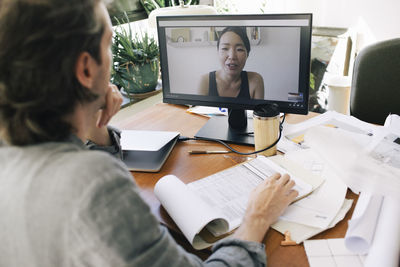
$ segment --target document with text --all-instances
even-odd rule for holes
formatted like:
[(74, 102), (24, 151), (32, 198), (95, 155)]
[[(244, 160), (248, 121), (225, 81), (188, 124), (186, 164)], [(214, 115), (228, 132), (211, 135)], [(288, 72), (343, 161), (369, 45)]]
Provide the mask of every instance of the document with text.
[(171, 175), (166, 176), (160, 179), (155, 186), (154, 190), (155, 194), (163, 206), (195, 249), (203, 249), (210, 246), (216, 241), (224, 237), (230, 233), (240, 225), (246, 209), (249, 195), (256, 186), (264, 180), (276, 172), (289, 174), (296, 184), (294, 188), (299, 192), (298, 200), (311, 193), (315, 188), (312, 184), (308, 183), (292, 174), (274, 162), (265, 157), (260, 156), (256, 158), (188, 184), (185, 184), (175, 176)]

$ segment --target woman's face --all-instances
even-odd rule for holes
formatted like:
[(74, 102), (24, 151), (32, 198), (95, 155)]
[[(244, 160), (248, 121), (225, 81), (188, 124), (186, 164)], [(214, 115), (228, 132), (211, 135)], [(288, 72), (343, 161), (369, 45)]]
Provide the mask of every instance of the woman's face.
[(243, 69), (245, 65), (247, 58), (247, 51), (243, 42), (239, 35), (233, 32), (225, 32), (221, 37), (218, 51), (220, 63), (223, 71), (231, 75), (239, 75)]

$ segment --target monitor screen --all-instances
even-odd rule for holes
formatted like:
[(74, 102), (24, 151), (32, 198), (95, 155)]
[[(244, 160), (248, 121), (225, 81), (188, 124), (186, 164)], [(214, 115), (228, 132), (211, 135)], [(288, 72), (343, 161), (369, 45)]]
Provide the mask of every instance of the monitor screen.
[(253, 109), (256, 105), (273, 102), (279, 106), (280, 111), (286, 113), (307, 114), (308, 110), (309, 80), (312, 20), (312, 14), (259, 14), (255, 15), (225, 15), (173, 16), (157, 17), (163, 92), (163, 101), (168, 103), (223, 107), (238, 110)]

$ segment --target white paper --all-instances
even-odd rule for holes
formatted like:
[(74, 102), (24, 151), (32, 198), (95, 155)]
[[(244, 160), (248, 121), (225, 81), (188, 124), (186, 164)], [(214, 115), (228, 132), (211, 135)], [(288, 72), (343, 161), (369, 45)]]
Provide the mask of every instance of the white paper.
[(326, 239), (319, 239), (315, 240), (309, 240), (304, 242), (304, 248), (308, 257), (316, 257), (331, 256), (332, 254), (331, 249), (330, 251), (329, 245)]
[(283, 153), (287, 153), (293, 151), (301, 150), (302, 148), (301, 146), (291, 141), (284, 137), (282, 137), (278, 143), (277, 147), (277, 151), (278, 150)]
[(347, 250), (344, 244), (344, 239), (339, 238), (335, 239), (328, 239), (308, 240), (304, 242), (304, 246), (308, 260), (310, 264), (310, 267), (325, 267), (329, 266), (336, 267), (362, 267), (364, 262), (363, 256), (357, 254)]
[(392, 131), (392, 132), (397, 134), (400, 135), (400, 116), (396, 114), (390, 114), (386, 119), (384, 125), (384, 126)]
[(236, 228), (240, 225), (246, 209), (249, 195), (256, 186), (268, 177), (277, 172), (282, 173), (288, 173), (297, 185), (293, 188), (299, 191), (299, 196), (296, 198), (300, 198), (312, 191), (312, 186), (289, 172), (267, 158), (260, 156), (243, 164), (241, 164), (188, 184), (188, 187), (194, 191), (206, 202), (211, 206), (219, 209), (222, 214), (229, 220), (230, 231)]
[(374, 159), (383, 167), (389, 166), (394, 168), (400, 170), (400, 136), (389, 132), (385, 132), (379, 140), (371, 144), (371, 147), (366, 147), (369, 152), (368, 154)]
[(290, 177), (295, 183), (293, 189), (298, 191), (298, 196), (295, 200), (300, 199), (309, 194), (314, 189), (312, 185), (303, 179), (292, 173), (291, 171), (280, 166), (267, 157), (261, 156), (257, 156), (257, 158), (248, 162), (244, 164), (247, 168), (251, 169), (254, 171), (259, 171), (266, 179), (266, 175), (270, 176), (277, 172), (283, 174), (288, 173)]
[[(354, 117), (345, 115), (334, 111), (329, 111), (322, 114), (297, 124), (290, 124), (286, 123), (284, 124), (282, 136), (283, 136), (277, 146), (278, 150), (285, 152), (294, 151), (310, 147), (309, 146), (303, 137), (306, 132), (317, 126), (326, 126), (332, 128), (338, 128), (346, 131), (349, 136), (354, 136), (355, 141), (363, 145), (368, 144), (371, 140), (371, 136), (374, 136), (378, 132), (380, 127), (362, 121)], [(289, 145), (288, 141), (297, 145)]]
[[(400, 194), (400, 169), (394, 167), (376, 159), (368, 152), (367, 148), (354, 141), (353, 137), (349, 137), (347, 133), (339, 129), (323, 127), (315, 127), (309, 130), (305, 136), (306, 140), (313, 150), (317, 152), (331, 168), (342, 181), (355, 192), (362, 192), (374, 194), (396, 196)], [(377, 134), (373, 139), (379, 139), (381, 134)], [(395, 146), (399, 146), (397, 143)]]
[[(201, 230), (205, 227), (215, 236), (219, 236), (233, 230), (239, 226), (244, 216), (249, 195), (258, 184), (276, 172), (284, 173), (288, 173), (297, 185), (293, 188), (299, 191), (298, 199), (310, 193), (313, 189), (313, 186), (303, 181), (265, 157), (261, 156), (247, 162), (214, 174), (186, 185), (173, 175), (169, 175), (162, 178), (155, 185), (154, 192), (156, 196), (191, 244), (196, 249), (202, 249), (212, 245), (198, 235)], [(215, 223), (208, 224), (215, 219), (219, 219), (219, 227), (215, 227)]]
[[(390, 153), (382, 151), (381, 136), (387, 136), (386, 129), (382, 128), (374, 135), (374, 139), (371, 144), (372, 150), (357, 142), (341, 129), (335, 129), (324, 127), (315, 127), (306, 133), (305, 138), (307, 144), (323, 158), (327, 163), (331, 165), (337, 175), (350, 187), (357, 191), (374, 195), (385, 195), (381, 208), (372, 243), (370, 246), (368, 256), (365, 262), (365, 266), (397, 266), (399, 262), (400, 240), (400, 209), (398, 197), (400, 193), (400, 171), (392, 161), (387, 161), (388, 157), (396, 159), (396, 153), (395, 157), (390, 157)], [(378, 143), (378, 147), (372, 145)], [(382, 146), (386, 148), (387, 143)], [(383, 142), (386, 142), (392, 138), (390, 138)], [(372, 153), (376, 153), (375, 157)]]
[(399, 265), (400, 253), (400, 199), (392, 197), (385, 196), (382, 204), (381, 211), (376, 228), (374, 239), (365, 262), (365, 267), (374, 267), (379, 266), (392, 267), (396, 267)]
[(121, 134), (121, 146), (123, 150), (149, 151), (157, 151), (178, 135), (179, 135), (179, 132), (159, 131), (152, 131), (130, 130), (123, 130)]
[(347, 190), (347, 186), (337, 177), (334, 174), (327, 164), (321, 159), (311, 149), (305, 149), (307, 150), (293, 151), (285, 154), (285, 158), (289, 159), (290, 161), (294, 162), (313, 173), (324, 178), (325, 182), (316, 190), (312, 194), (290, 206), (281, 217), (282, 219), (318, 228), (326, 229), (338, 213), (343, 204)]
[[(201, 106), (194, 106), (187, 109), (187, 112), (190, 113), (201, 115), (208, 117), (217, 116), (228, 116), (228, 108), (215, 107)], [(252, 118), (253, 116), (253, 110), (246, 110), (246, 114), (247, 118)]]
[(303, 130), (310, 128), (314, 126), (324, 125), (333, 120), (339, 123), (338, 125), (332, 125), (337, 127), (350, 132), (363, 134), (370, 135), (374, 135), (378, 129), (379, 130), (380, 126), (376, 126), (372, 124), (362, 121), (352, 116), (345, 115), (334, 111), (328, 111), (320, 115), (312, 118), (301, 123), (296, 124), (295, 128), (291, 129), (290, 134), (296, 131)]
[(236, 228), (240, 225), (246, 209), (249, 195), (254, 188), (263, 180), (253, 173), (244, 166), (240, 165), (233, 168), (228, 169), (188, 184), (188, 187), (199, 195), (208, 205), (217, 209), (229, 220), (230, 231)]
[[(213, 244), (208, 243), (197, 235), (208, 223), (218, 218), (224, 219), (220, 213), (216, 213), (214, 208), (199, 198), (196, 193), (193, 192), (180, 180), (176, 176), (168, 175), (160, 179), (156, 184), (154, 188), (154, 192), (157, 197), (179, 228), (195, 249), (203, 249), (212, 245)], [(226, 230), (229, 228), (226, 222)]]
[(372, 196), (366, 193), (361, 193), (359, 198), (351, 220), (348, 223), (348, 229), (346, 233), (345, 240), (345, 244), (348, 249), (356, 253), (361, 254), (366, 254), (371, 246), (375, 231), (378, 218), (379, 218), (381, 209), (381, 205), (383, 200), (383, 196)]
[(298, 244), (326, 230), (335, 226), (338, 222), (342, 220), (351, 207), (353, 200), (345, 199), (341, 208), (327, 228), (323, 229), (315, 227), (307, 226), (302, 224), (281, 220), (281, 219), (274, 223), (271, 227), (276, 230), (283, 234), (288, 230), (291, 234), (291, 239), (298, 243)]
[(187, 109), (188, 114), (189, 113), (196, 113), (194, 114), (204, 115), (208, 117), (213, 116), (227, 116), (228, 114), (228, 109), (226, 108), (211, 107), (203, 106), (194, 106)]

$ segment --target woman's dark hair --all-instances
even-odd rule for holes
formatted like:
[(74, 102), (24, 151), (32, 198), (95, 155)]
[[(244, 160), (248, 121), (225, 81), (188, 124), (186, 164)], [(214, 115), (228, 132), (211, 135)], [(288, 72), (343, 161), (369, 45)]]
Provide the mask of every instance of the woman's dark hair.
[(77, 57), (86, 50), (100, 65), (100, 44), (104, 29), (104, 23), (98, 13), (98, 5), (101, 0), (1, 0), (0, 5), (0, 137), (10, 144), (21, 146), (49, 141), (59, 141), (64, 139), (71, 133), (72, 127), (64, 118), (72, 113), (77, 103), (89, 102), (95, 100), (98, 96), (80, 84), (75, 75), (75, 68)]
[(250, 42), (247, 35), (246, 31), (246, 27), (231, 26), (223, 29), (218, 38), (217, 45), (217, 49), (219, 49), (220, 41), (221, 37), (227, 32), (233, 32), (239, 36), (243, 42), (249, 56), (250, 48)]

